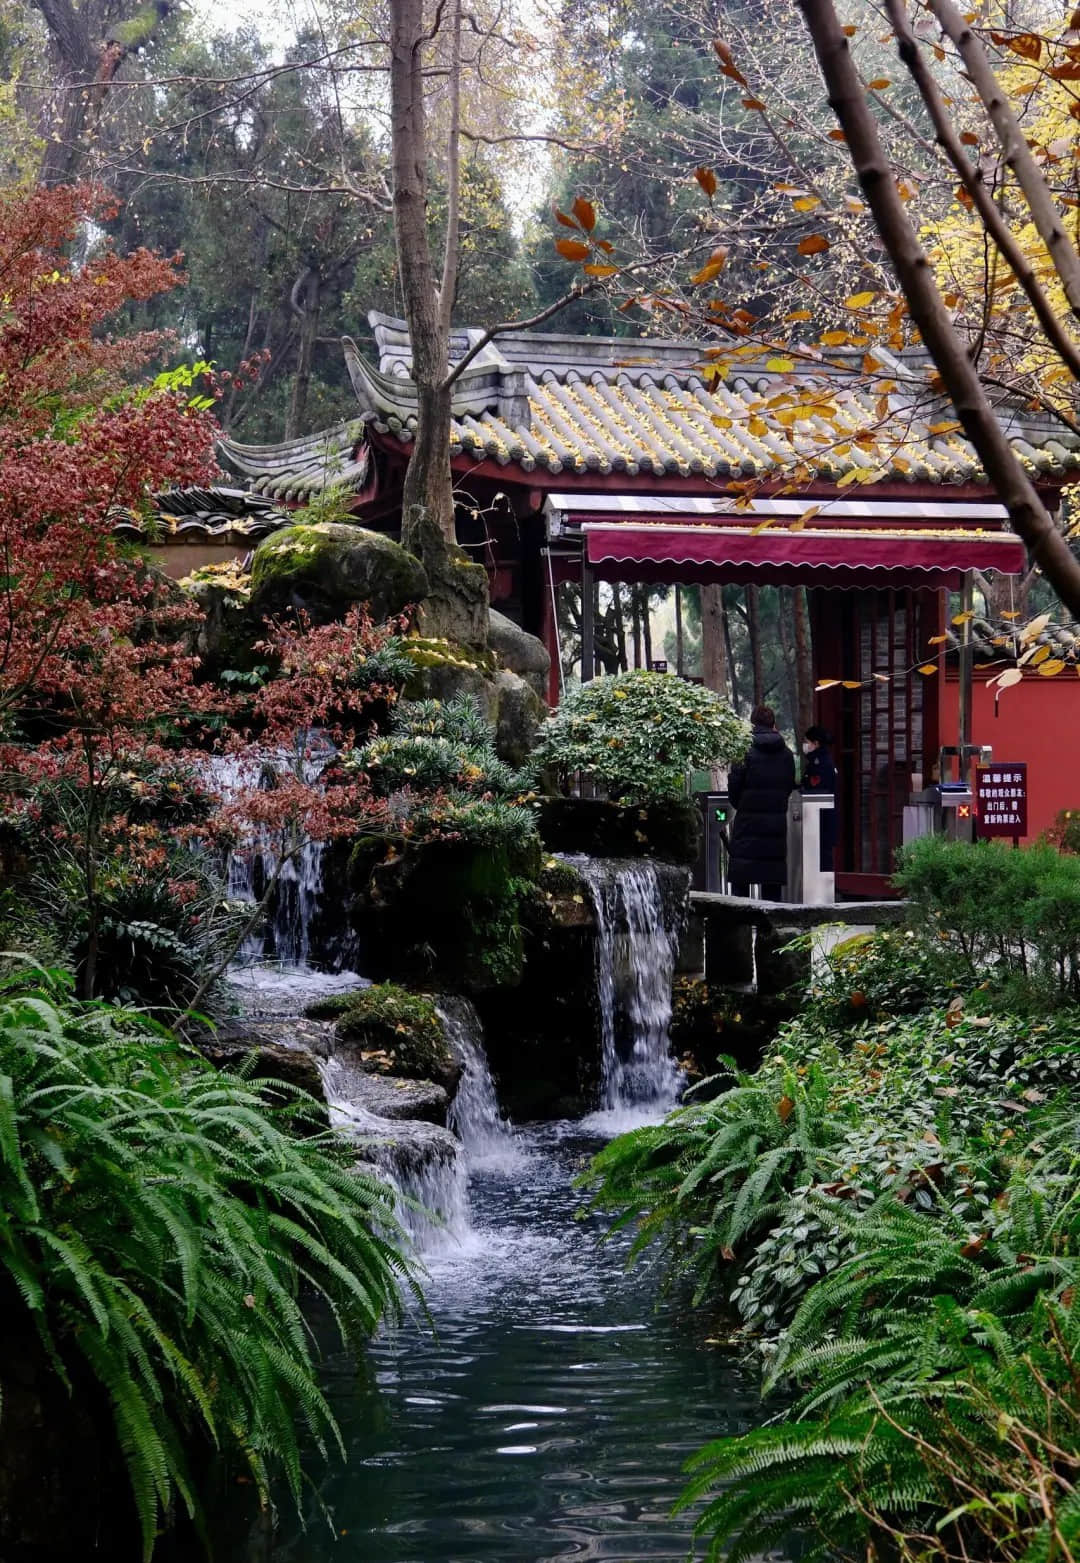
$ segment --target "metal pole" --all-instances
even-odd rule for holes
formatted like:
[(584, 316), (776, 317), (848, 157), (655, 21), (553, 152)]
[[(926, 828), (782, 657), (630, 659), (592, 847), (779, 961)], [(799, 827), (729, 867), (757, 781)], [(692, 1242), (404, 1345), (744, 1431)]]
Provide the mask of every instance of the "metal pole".
[(595, 591), (594, 574), (582, 554), (582, 664), (581, 679), (583, 683), (591, 680), (595, 673)]

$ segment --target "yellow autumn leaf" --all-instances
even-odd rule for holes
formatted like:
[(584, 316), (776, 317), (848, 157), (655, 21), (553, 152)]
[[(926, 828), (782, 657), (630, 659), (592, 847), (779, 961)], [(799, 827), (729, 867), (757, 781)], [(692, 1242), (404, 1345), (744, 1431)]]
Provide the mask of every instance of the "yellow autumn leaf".
[(874, 301), (877, 296), (876, 292), (872, 290), (866, 290), (850, 295), (844, 302), (846, 308), (854, 310), (860, 310), (865, 308)]
[(926, 663), (919, 666), (917, 670), (920, 674), (927, 676), (932, 675), (937, 673), (938, 669), (936, 663)]
[(790, 372), (794, 370), (796, 366), (792, 359), (778, 357), (769, 359), (766, 364), (766, 369), (773, 372), (782, 373)]
[(1065, 661), (1060, 658), (1052, 658), (1042, 662), (1038, 669), (1040, 676), (1054, 676), (1062, 671), (1066, 665)]

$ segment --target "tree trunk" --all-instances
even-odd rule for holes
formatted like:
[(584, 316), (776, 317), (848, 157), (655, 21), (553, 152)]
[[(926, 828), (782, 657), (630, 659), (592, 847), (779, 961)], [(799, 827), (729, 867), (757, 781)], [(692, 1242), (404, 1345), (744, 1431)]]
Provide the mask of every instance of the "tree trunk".
[(813, 652), (808, 602), (805, 587), (797, 586), (792, 591), (797, 692), (797, 722), (799, 733), (803, 734), (814, 721), (814, 689)]
[(404, 485), (401, 541), (419, 555), (433, 534), (451, 545), (455, 540), (454, 514), (450, 456), (451, 390), (445, 383), (449, 370), (449, 319), (445, 319), (428, 232), (426, 115), (421, 41), (424, 35), (424, 0), (391, 0), (391, 116), (394, 225), (397, 261), (411, 343), (412, 374), (418, 393), (417, 425)]
[(797, 729), (799, 725), (798, 692), (793, 620), (792, 588), (780, 587), (777, 591), (777, 623), (782, 655), (782, 687), (787, 699), (793, 726)]
[(747, 625), (751, 658), (753, 690), (753, 703), (755, 707), (762, 704), (764, 700), (764, 683), (763, 662), (760, 629), (760, 607), (759, 588), (755, 585), (748, 585), (746, 590)]
[(622, 586), (618, 583), (612, 583), (612, 593), (615, 633), (618, 655), (618, 670), (625, 673), (628, 669), (626, 630), (622, 594)]
[(722, 607), (722, 620), (725, 648), (731, 684), (731, 697), (733, 709), (738, 713), (741, 709), (741, 705), (738, 678), (738, 669), (732, 642), (730, 618), (726, 602)]
[(632, 634), (634, 665), (635, 669), (640, 669), (642, 665), (641, 614), (639, 591), (636, 586), (631, 586), (630, 593), (632, 620)]
[(908, 304), (912, 320), (932, 358), (962, 426), (1009, 515), (1014, 528), (1071, 614), (1080, 617), (1080, 566), (1052, 520), (997, 419), (963, 341), (954, 330), (926, 254), (912, 226), (883, 147), (850, 47), (831, 0), (799, 0), (814, 46), (831, 105), (837, 117), (865, 197)]
[(650, 668), (653, 660), (652, 628), (651, 623), (651, 607), (649, 599), (649, 589), (646, 585), (640, 588), (644, 654), (646, 668)]
[(702, 647), (702, 671), (704, 686), (723, 696), (727, 696), (727, 663), (724, 630), (723, 587), (718, 585), (704, 585), (700, 587)]
[(677, 583), (674, 588), (676, 671), (681, 678), (685, 673), (684, 651), (684, 639), (681, 588)]
[(128, 57), (148, 45), (161, 24), (177, 8), (175, 0), (155, 0), (136, 9), (122, 22), (103, 4), (84, 3), (77, 8), (68, 0), (31, 0), (47, 26), (55, 96), (44, 112), (54, 116), (41, 127), (44, 146), (38, 177), (41, 184), (51, 186), (77, 182), (83, 174), (87, 155), (114, 81)]

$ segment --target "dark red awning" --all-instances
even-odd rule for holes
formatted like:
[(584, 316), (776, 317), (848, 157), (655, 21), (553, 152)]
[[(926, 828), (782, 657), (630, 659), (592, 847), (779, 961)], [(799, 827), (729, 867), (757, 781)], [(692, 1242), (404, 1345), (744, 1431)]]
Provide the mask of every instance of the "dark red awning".
[(702, 582), (710, 579), (832, 586), (905, 586), (960, 587), (966, 571), (975, 569), (1019, 576), (1026, 568), (1025, 547), (1014, 535), (990, 531), (861, 528), (793, 530), (786, 528), (764, 530), (734, 525), (629, 524), (623, 521), (610, 524), (584, 523), (585, 556), (600, 578)]

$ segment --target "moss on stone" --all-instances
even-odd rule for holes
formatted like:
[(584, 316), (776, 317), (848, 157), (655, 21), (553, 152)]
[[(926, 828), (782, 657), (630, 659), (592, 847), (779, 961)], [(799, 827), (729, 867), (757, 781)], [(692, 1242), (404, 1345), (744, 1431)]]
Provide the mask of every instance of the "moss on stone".
[(447, 1043), (444, 1027), (432, 998), (389, 982), (350, 992), (326, 997), (307, 1008), (307, 1017), (334, 1021), (337, 1043), (359, 1050), (363, 1065), (373, 1072), (452, 1085), (461, 1071)]
[(302, 607), (317, 624), (340, 618), (354, 603), (367, 602), (375, 619), (387, 618), (420, 601), (428, 591), (427, 578), (420, 561), (388, 537), (353, 525), (331, 522), (285, 527), (264, 540), (255, 551), (251, 573), (252, 603), (264, 616)]

